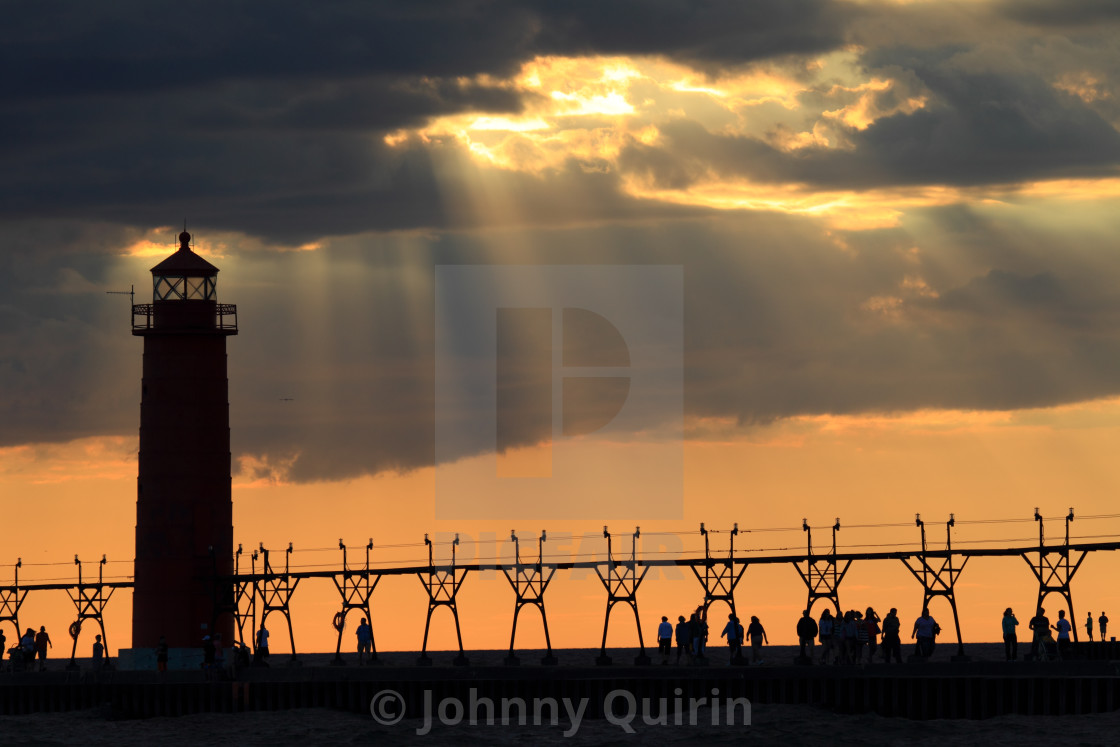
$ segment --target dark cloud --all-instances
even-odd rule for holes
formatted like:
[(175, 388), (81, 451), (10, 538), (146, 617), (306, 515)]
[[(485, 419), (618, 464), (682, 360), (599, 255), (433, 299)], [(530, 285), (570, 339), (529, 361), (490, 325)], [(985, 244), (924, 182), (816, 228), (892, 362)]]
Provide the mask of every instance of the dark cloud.
[[(338, 257), (365, 258), (345, 271), (357, 277), (332, 289), (331, 319), (348, 320), (345, 325), (315, 324), (330, 355), (328, 382), (316, 385), (319, 362), (270, 367), (267, 373), (251, 361), (276, 359), (270, 347), (286, 337), (282, 318), (268, 341), (238, 338), (231, 354), (238, 450), (260, 454), (297, 455), (290, 472), (296, 479), (325, 479), (427, 465), (433, 457), (432, 266), (445, 263), (504, 262), (555, 264), (682, 264), (685, 278), (685, 415), (712, 416), (759, 424), (798, 414), (841, 414), (933, 408), (991, 409), (1044, 406), (1120, 394), (1120, 296), (1103, 281), (1091, 286), (1083, 278), (1094, 273), (1115, 278), (1120, 270), (1090, 249), (1064, 263), (1023, 253), (1006, 255), (1004, 268), (946, 273), (937, 267), (958, 240), (991, 241), (1002, 229), (980, 218), (968, 229), (957, 223), (927, 243), (935, 247), (920, 261), (899, 250), (913, 241), (901, 230), (849, 235), (856, 255), (840, 251), (811, 222), (774, 216), (751, 219), (511, 234), (500, 242), (452, 235), (411, 249), (377, 250), (377, 239), (352, 240), (354, 254), (340, 249)], [(536, 417), (549, 408), (527, 406), (516, 377), (508, 394), (520, 403), (513, 446), (545, 437), (552, 421)], [(898, 308), (884, 313), (868, 301), (883, 296), (899, 298)], [(252, 295), (239, 300), (248, 314), (272, 315), (251, 305), (267, 302)], [(939, 286), (916, 292), (912, 279), (929, 275)], [(295, 390), (291, 411), (268, 396)], [(401, 269), (411, 280), (405, 293), (398, 279)], [(1039, 262), (1062, 270), (1033, 271)], [(323, 407), (333, 415), (322, 425)]]
[[(925, 407), (980, 409), (1044, 406), (1120, 394), (1120, 269), (1094, 232), (1039, 235), (1037, 249), (978, 213), (963, 217), (959, 211), (930, 211), (920, 256), (903, 251), (915, 241), (905, 228), (848, 234), (844, 252), (812, 221), (774, 216), (575, 229), (413, 237), (370, 236), (336, 240), (318, 252), (246, 254), (220, 265), (219, 298), (238, 304), (241, 334), (228, 340), (234, 455), (254, 455), (263, 465), (305, 482), (427, 466), (434, 457), (434, 267), (450, 263), (583, 264), (682, 264), (684, 271), (685, 413), (761, 424), (792, 415), (906, 410)], [(95, 251), (77, 262), (67, 254), (10, 253), (0, 292), (0, 444), (52, 441), (87, 435), (136, 433), (141, 341), (130, 337), (123, 299), (100, 293), (134, 275), (144, 300), (150, 258), (126, 261)], [(530, 443), (547, 431), (547, 419), (517, 418), (507, 446)], [(129, 241), (132, 235), (72, 229), (68, 248), (90, 240)], [(71, 267), (91, 285), (75, 292), (46, 291), (63, 283), (57, 271)], [(979, 270), (961, 266), (954, 253), (971, 246)], [(477, 443), (455, 453), (478, 453)]]
[(1049, 28), (1079, 26), (1094, 26), (1099, 24), (1120, 22), (1120, 6), (1111, 0), (1005, 0), (999, 4), (999, 11), (1011, 18)]
[(227, 80), (308, 78), (332, 79), (380, 74), (445, 77), (486, 73), (504, 76), (533, 55), (585, 53), (657, 54), (706, 63), (737, 63), (779, 55), (821, 51), (841, 46), (843, 18), (824, 0), (789, 0), (743, 3), (720, 0), (629, 0), (611, 3), (546, 1), (525, 3), (508, 0), (446, 0), (418, 3), (336, 0), (310, 4), (288, 0), (229, 2), (155, 3), (127, 0), (104, 5), (50, 1), (7, 8), (1, 40), (6, 64), (0, 70), (0, 88), (6, 99), (196, 87)]
[(843, 13), (835, 4), (809, 0), (743, 3), (709, 0), (682, 2), (678, 0), (629, 0), (607, 3), (592, 0), (554, 0), (540, 4), (542, 24), (538, 48), (549, 53), (568, 54), (604, 53), (666, 56), (714, 70), (718, 66), (735, 65), (750, 61), (793, 54), (817, 53), (837, 48), (844, 43), (843, 31), (852, 16)]
[[(665, 188), (682, 188), (713, 173), (725, 178), (744, 176), (760, 182), (795, 183), (830, 189), (838, 189), (921, 184), (996, 184), (1061, 177), (1105, 176), (1113, 174), (1120, 163), (1120, 134), (1092, 108), (1037, 77), (970, 73), (943, 66), (912, 69), (931, 96), (926, 106), (912, 113), (898, 113), (882, 117), (863, 130), (849, 128), (845, 135), (851, 147), (809, 147), (787, 153), (755, 137), (710, 132), (694, 121), (683, 119), (664, 124), (661, 130), (667, 141), (657, 147), (631, 143), (620, 159), (620, 166)], [(902, 53), (893, 53), (889, 60), (897, 62)]]
[[(203, 2), (184, 5), (123, 2), (106, 5), (55, 3), (10, 8), (2, 31), (0, 150), (6, 161), (0, 181), (0, 218), (67, 216), (129, 224), (164, 224), (167, 215), (188, 214), (210, 226), (288, 240), (397, 228), (461, 226), (463, 220), (447, 213), (445, 192), (472, 188), (446, 183), (456, 175), (438, 168), (419, 147), (401, 152), (384, 146), (383, 135), (439, 115), (471, 111), (509, 114), (522, 108), (520, 95), (501, 85), (470, 81), (479, 74), (506, 76), (537, 54), (606, 53), (661, 54), (691, 61), (732, 64), (778, 55), (832, 48), (841, 43), (838, 23), (822, 0), (754, 3), (513, 3), (499, 0), (410, 4), (386, 2)], [(584, 200), (589, 221), (628, 216), (640, 209), (624, 197), (608, 194), (618, 183), (560, 172), (549, 189), (555, 194), (577, 182), (596, 198)], [(556, 198), (543, 197), (535, 179), (509, 176), (509, 189), (528, 198), (522, 214), (550, 214), (549, 223), (572, 219), (569, 211), (539, 209)]]
[[(861, 18), (849, 5), (797, 2), (338, 3), (246, 2), (72, 4), (47, 1), (10, 7), (0, 31), (0, 157), (0, 445), (136, 432), (141, 343), (129, 334), (124, 298), (103, 294), (136, 283), (146, 297), (148, 259), (122, 259), (120, 250), (143, 236), (134, 226), (163, 225), (185, 214), (206, 232), (230, 231), (231, 260), (221, 261), (220, 300), (239, 304), (242, 333), (229, 341), (234, 451), (305, 482), (426, 466), (433, 460), (433, 268), (446, 263), (680, 265), (685, 268), (685, 413), (761, 424), (790, 415), (904, 410), (923, 407), (980, 408), (1046, 406), (1120, 393), (1120, 268), (1108, 243), (1118, 226), (1043, 230), (996, 223), (963, 205), (909, 213), (902, 228), (843, 235), (844, 249), (814, 221), (762, 213), (735, 217), (629, 197), (621, 185), (631, 175), (677, 190), (713, 174), (837, 189), (933, 183), (967, 185), (1116, 173), (1120, 146), (1109, 116), (1111, 45), (1082, 45), (1048, 35), (1040, 62), (1015, 43), (1001, 67), (999, 39), (898, 47), (885, 27), (866, 26), (865, 72), (898, 81), (899, 88), (877, 93), (876, 106), (891, 111), (909, 94), (928, 95), (927, 107), (845, 132), (846, 148), (782, 152), (766, 140), (715, 133), (684, 117), (661, 125), (662, 145), (630, 144), (618, 165), (574, 157), (544, 175), (482, 168), (448, 141), (384, 143), (385, 133), (456, 112), (517, 112), (525, 103), (500, 83), (462, 81), (482, 72), (501, 78), (534, 54), (660, 54), (705, 69), (839, 48)], [(1088, 70), (1102, 79), (1097, 100), (1055, 88), (1055, 78)], [(289, 246), (331, 236), (319, 252), (251, 252), (239, 245), (246, 235)], [(529, 417), (507, 445), (533, 442), (548, 426)], [(802, 99), (808, 111), (825, 111), (831, 80)], [(1101, 5), (1076, 5), (1081, 19), (1103, 19)]]

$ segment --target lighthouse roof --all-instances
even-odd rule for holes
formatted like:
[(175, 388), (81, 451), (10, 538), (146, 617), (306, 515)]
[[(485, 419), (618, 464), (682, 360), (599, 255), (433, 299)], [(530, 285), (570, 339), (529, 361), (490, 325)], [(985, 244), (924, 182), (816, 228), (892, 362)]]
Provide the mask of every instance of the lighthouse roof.
[(218, 268), (192, 251), (189, 245), (191, 237), (188, 232), (184, 231), (179, 235), (180, 246), (178, 250), (151, 269), (153, 275), (176, 276), (214, 276), (219, 272)]

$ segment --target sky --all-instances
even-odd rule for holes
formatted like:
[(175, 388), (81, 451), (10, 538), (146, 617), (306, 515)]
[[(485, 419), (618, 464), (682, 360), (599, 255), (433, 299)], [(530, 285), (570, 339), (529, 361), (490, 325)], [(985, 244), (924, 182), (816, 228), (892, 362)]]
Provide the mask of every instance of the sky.
[[(610, 524), (617, 550), (640, 525), (642, 549), (669, 557), (703, 552), (698, 527), (742, 529), (735, 547), (758, 553), (803, 549), (805, 517), (821, 549), (837, 516), (841, 548), (914, 547), (917, 513), (941, 547), (949, 514), (957, 518), (953, 543), (1026, 544), (1037, 541), (1036, 506), (1050, 538), (1063, 534), (1060, 518), (1075, 506), (1074, 537), (1119, 535), (1113, 453), (1120, 444), (1120, 69), (1115, 51), (1120, 11), (1103, 0), (502, 2), (12, 3), (0, 37), (0, 507), (23, 527), (0, 541), (0, 582), (19, 557), (24, 581), (73, 577), (75, 552), (88, 564), (106, 554), (113, 578), (131, 574), (142, 341), (130, 335), (126, 290), (149, 301), (149, 269), (173, 251), (185, 218), (198, 252), (219, 267), (218, 300), (238, 304), (239, 335), (228, 340), (236, 543), (296, 548), (292, 564), (321, 567), (373, 537), (376, 563), (424, 560), (423, 534), (443, 542), (460, 533), (460, 558), (509, 557), (511, 528), (528, 540), (547, 529), (550, 558), (602, 558), (601, 525)], [(958, 592), (965, 638), (995, 641), (1002, 609), (1014, 605), (1025, 623), (1037, 586), (1021, 558), (970, 562)], [(554, 646), (597, 646), (606, 596), (593, 574), (559, 574), (548, 592)], [(774, 642), (790, 642), (805, 590), (791, 567), (750, 567), (736, 599), (770, 626)], [(900, 564), (854, 564), (840, 592), (843, 606), (919, 613), (921, 587)], [(374, 630), (381, 648), (418, 649), (426, 598), (416, 578), (388, 578), (374, 595)], [(461, 604), (468, 648), (507, 646), (513, 594), (494, 573), (465, 582)], [(639, 595), (647, 644), (661, 614), (681, 614), (701, 600), (695, 579), (650, 574)], [(296, 595), (296, 628), (302, 648), (329, 649), (336, 591), (309, 583)], [(1116, 607), (1116, 557), (1091, 555), (1074, 583), (1076, 610)], [(62, 592), (29, 597), (23, 617), (62, 630), (74, 613)], [(497, 399), (473, 399), (479, 361), (488, 339), (499, 355)], [(127, 646), (131, 602), (123, 591), (108, 608), (110, 647)], [(475, 323), (497, 305), (523, 312), (499, 318), (496, 342)], [(612, 618), (611, 640), (630, 646), (634, 622)], [(631, 310), (627, 328), (616, 312), (578, 315), (608, 300)], [(433, 646), (454, 644), (448, 620), (436, 618)], [(562, 348), (563, 365), (579, 369), (560, 386), (551, 377)], [(596, 357), (621, 329), (623, 357)], [(552, 349), (548, 330), (584, 330)], [(542, 640), (530, 621), (523, 641)]]

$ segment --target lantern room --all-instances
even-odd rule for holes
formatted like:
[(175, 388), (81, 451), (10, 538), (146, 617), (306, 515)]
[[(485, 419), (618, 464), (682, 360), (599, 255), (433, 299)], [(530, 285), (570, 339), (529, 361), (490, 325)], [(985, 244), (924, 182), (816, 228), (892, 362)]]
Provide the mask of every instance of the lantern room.
[(226, 334), (237, 334), (236, 305), (217, 303), (216, 282), (219, 269), (190, 249), (191, 235), (184, 230), (179, 236), (180, 245), (177, 251), (151, 269), (153, 280), (153, 302), (149, 304), (134, 304), (133, 309), (133, 334), (144, 335), (157, 329), (164, 333), (178, 330), (185, 333), (216, 329)]
[(216, 276), (219, 269), (192, 251), (189, 246), (191, 235), (185, 231), (179, 235), (180, 245), (179, 250), (153, 268), (153, 301), (194, 300), (216, 301)]

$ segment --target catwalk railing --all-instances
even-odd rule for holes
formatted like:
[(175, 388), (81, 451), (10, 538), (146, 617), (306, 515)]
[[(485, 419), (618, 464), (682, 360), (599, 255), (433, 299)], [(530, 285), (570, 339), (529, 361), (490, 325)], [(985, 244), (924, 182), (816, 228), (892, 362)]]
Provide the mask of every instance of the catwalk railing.
[[(542, 664), (554, 664), (543, 595), (557, 570), (594, 569), (607, 594), (599, 664), (611, 664), (607, 651), (609, 617), (616, 604), (626, 604), (634, 614), (640, 652), (635, 663), (648, 664), (638, 611), (637, 590), (651, 567), (689, 568), (704, 590), (704, 601), (697, 611), (705, 617), (711, 604), (723, 601), (735, 615), (735, 591), (748, 566), (793, 565), (807, 589), (806, 609), (823, 600), (841, 614), (839, 590), (851, 562), (900, 561), (921, 585), (923, 608), (935, 597), (944, 597), (951, 608), (960, 657), (964, 657), (955, 586), (969, 559), (1021, 556), (1038, 581), (1038, 607), (1050, 593), (1060, 595), (1068, 610), (1073, 637), (1077, 640), (1071, 580), (1091, 552), (1120, 550), (1120, 535), (1104, 535), (1109, 541), (1072, 542), (1069, 531), (1074, 509), (1064, 516), (1065, 536), (1059, 544), (1046, 544), (1043, 518), (1036, 509), (1033, 518), (1040, 530), (1037, 546), (952, 547), (952, 533), (958, 522), (952, 513), (945, 523), (945, 549), (932, 549), (927, 543), (925, 522), (917, 515), (913, 524), (920, 532), (919, 548), (860, 552), (843, 551), (835, 544), (841, 525), (838, 518), (832, 526), (832, 544), (827, 552), (814, 551), (811, 528), (806, 520), (800, 528), (754, 531), (804, 531), (808, 544), (806, 553), (761, 555), (741, 546), (737, 554), (734, 539), (750, 530), (713, 530), (701, 525), (698, 533), (704, 540), (704, 557), (642, 557), (638, 547), (640, 528), (621, 540), (627, 547), (616, 549), (616, 538), (604, 526), (605, 556), (584, 560), (549, 560), (545, 558), (546, 532), (536, 538), (536, 557), (523, 558), (519, 537), (512, 532), (513, 562), (458, 562), (456, 555), (459, 539), (437, 544), (424, 535), (427, 563), (375, 568), (370, 557), (377, 547), (371, 538), (365, 546), (364, 564), (350, 561), (346, 544), (340, 539), (341, 566), (309, 570), (291, 567), (292, 543), (285, 549), (283, 570), (274, 567), (263, 543), (250, 556), (250, 571), (242, 572), (242, 546), (237, 549), (233, 576), (211, 576), (216, 623), (223, 614), (233, 616), (240, 645), (246, 645), (245, 624), (254, 632), (274, 613), (280, 613), (287, 624), (293, 661), (298, 656), (291, 618), (292, 599), (300, 582), (306, 579), (331, 579), (339, 594), (340, 610), (332, 620), (339, 634), (335, 662), (341, 663), (341, 634), (349, 612), (360, 611), (372, 626), (372, 595), (382, 577), (416, 575), (429, 596), (420, 664), (431, 664), (426, 645), (434, 611), (446, 607), (454, 619), (458, 644), (457, 665), (468, 664), (457, 607), (458, 594), (468, 575), (482, 571), (502, 571), (515, 593), (507, 665), (520, 663), (515, 654), (517, 622), (525, 605), (535, 607), (541, 614), (548, 650)], [(15, 563), (13, 584), (0, 587), (0, 626), (10, 621), (20, 639), (19, 611), (30, 592), (66, 590), (76, 608), (76, 618), (69, 631), (74, 641), (71, 664), (84, 621), (96, 622), (108, 648), (103, 613), (115, 589), (133, 587), (130, 580), (104, 580), (105, 556), (100, 559), (98, 581), (83, 581), (81, 562), (76, 555), (78, 582), (20, 583), (21, 559)], [(440, 562), (435, 558), (435, 544), (450, 545), (450, 557)], [(728, 534), (726, 549), (712, 549), (712, 535)], [(969, 523), (1023, 522), (1031, 519), (969, 521)], [(376, 646), (372, 640), (370, 656), (376, 662)], [(901, 526), (891, 525), (855, 525), (859, 528)], [(1119, 518), (1119, 514), (1086, 518)]]

